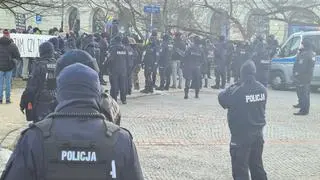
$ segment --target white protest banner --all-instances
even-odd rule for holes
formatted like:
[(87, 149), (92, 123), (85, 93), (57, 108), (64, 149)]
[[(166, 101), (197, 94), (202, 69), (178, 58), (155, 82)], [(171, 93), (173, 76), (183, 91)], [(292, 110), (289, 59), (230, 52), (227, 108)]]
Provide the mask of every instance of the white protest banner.
[(25, 34), (13, 34), (13, 33), (9, 35), (13, 40), (17, 46), (20, 52), (22, 58), (23, 57), (39, 57), (39, 48), (40, 44), (55, 36), (43, 35)]

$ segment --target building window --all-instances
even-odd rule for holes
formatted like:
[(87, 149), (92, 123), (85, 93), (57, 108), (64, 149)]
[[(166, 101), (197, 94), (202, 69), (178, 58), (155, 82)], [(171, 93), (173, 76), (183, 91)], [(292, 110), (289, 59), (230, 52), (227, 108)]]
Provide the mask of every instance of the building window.
[(210, 31), (212, 33), (217, 36), (224, 36), (228, 38), (229, 36), (230, 25), (227, 12), (226, 12), (222, 10), (217, 10), (216, 12), (215, 10), (211, 18)]
[(104, 11), (100, 9), (96, 9), (95, 11), (94, 9), (94, 13), (92, 19), (92, 32), (103, 32), (105, 28), (105, 19), (106, 19)]
[(78, 32), (80, 29), (80, 17), (79, 10), (77, 8), (73, 7), (72, 8), (69, 14), (68, 20), (69, 30), (71, 30), (75, 32)]
[(254, 35), (263, 35), (266, 37), (269, 33), (269, 28), (270, 30), (269, 24), (269, 20), (268, 16), (266, 16), (264, 11), (259, 9), (252, 12), (250, 14), (248, 18), (247, 25), (247, 31), (248, 37), (252, 37)]

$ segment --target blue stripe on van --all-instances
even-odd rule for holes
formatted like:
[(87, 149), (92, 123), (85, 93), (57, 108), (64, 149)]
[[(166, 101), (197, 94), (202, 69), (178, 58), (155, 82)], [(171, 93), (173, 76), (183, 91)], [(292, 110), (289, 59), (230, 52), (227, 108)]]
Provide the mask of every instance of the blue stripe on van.
[[(272, 63), (294, 63), (296, 59), (296, 57), (290, 57), (288, 58), (276, 58), (272, 59)], [(320, 64), (320, 56), (316, 56), (316, 64)]]
[(288, 58), (276, 58), (272, 59), (272, 63), (294, 63), (296, 59), (296, 57), (290, 57)]

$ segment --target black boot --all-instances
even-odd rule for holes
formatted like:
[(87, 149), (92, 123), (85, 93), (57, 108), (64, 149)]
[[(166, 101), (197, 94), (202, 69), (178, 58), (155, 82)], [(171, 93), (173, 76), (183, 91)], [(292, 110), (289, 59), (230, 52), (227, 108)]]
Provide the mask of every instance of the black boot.
[(185, 94), (184, 99), (188, 99), (188, 95), (189, 89), (185, 88), (184, 90)]
[(219, 85), (214, 85), (216, 86), (211, 86), (212, 89), (220, 89)]
[(205, 79), (205, 83), (204, 87), (207, 88), (208, 88), (208, 79)]
[(148, 89), (146, 88), (144, 89), (139, 92), (144, 93), (146, 94), (149, 93)]
[(197, 98), (198, 100), (199, 96), (199, 91), (201, 90), (195, 90), (195, 98)]

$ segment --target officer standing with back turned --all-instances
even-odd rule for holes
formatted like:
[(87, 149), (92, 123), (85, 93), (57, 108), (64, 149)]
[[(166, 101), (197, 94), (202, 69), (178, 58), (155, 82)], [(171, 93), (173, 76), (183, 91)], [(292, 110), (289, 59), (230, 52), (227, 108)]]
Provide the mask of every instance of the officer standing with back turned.
[(315, 53), (313, 50), (312, 44), (310, 40), (311, 39), (304, 39), (302, 42), (302, 47), (300, 47), (300, 51), (294, 64), (293, 70), (294, 80), (296, 84), (296, 89), (299, 103), (293, 107), (297, 108), (300, 108), (300, 111), (298, 113), (294, 113), (294, 115), (305, 115), (309, 114), (310, 104), (310, 85), (313, 75), (314, 68), (315, 64)]
[(231, 134), (230, 151), (232, 166), (232, 172), (234, 180), (250, 180), (249, 173), (250, 169), (251, 180), (267, 180), (267, 176), (263, 166), (262, 158), (263, 146), (264, 142), (263, 135), (263, 128), (266, 124), (265, 117), (265, 112), (267, 97), (267, 92), (265, 87), (259, 82), (255, 78), (256, 69), (255, 64), (251, 61), (246, 61), (241, 68), (240, 82), (231, 86), (220, 93), (218, 97), (220, 105), (225, 109), (228, 109), (228, 122)]
[(98, 73), (89, 67), (79, 63), (76, 63), (66, 67), (62, 70), (57, 78), (57, 95), (58, 105), (54, 112), (41, 121), (33, 125), (24, 131), (16, 147), (7, 164), (5, 171), (2, 173), (1, 180), (80, 180), (143, 180), (143, 177), (136, 149), (129, 131), (123, 129), (106, 120), (106, 117), (99, 112), (99, 102), (101, 98), (101, 87)]
[(125, 47), (122, 45), (120, 36), (116, 36), (112, 41), (109, 51), (110, 56), (108, 58), (109, 63), (111, 68), (110, 71), (110, 77), (109, 75), (111, 87), (110, 93), (116, 102), (117, 101), (117, 97), (120, 90), (120, 97), (122, 104), (127, 104), (126, 99), (127, 91), (127, 87), (128, 81), (127, 83), (128, 69), (128, 53)]

